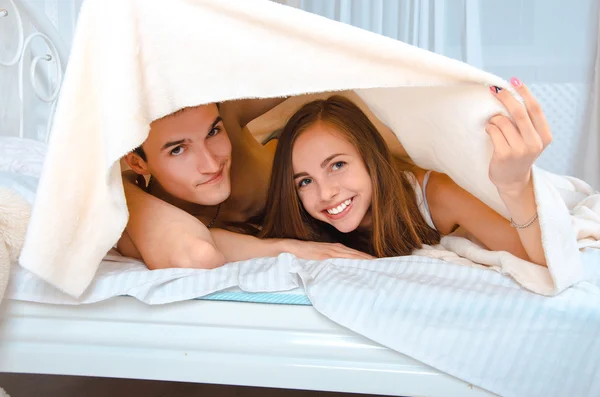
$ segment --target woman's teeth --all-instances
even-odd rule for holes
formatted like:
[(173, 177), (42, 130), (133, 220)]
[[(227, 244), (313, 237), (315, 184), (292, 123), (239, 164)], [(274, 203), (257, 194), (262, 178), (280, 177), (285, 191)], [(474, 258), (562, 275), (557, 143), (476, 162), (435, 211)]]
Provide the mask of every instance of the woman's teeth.
[(334, 208), (330, 209), (327, 210), (328, 213), (334, 215), (341, 213), (352, 201), (352, 199), (348, 199), (342, 203), (338, 206)]

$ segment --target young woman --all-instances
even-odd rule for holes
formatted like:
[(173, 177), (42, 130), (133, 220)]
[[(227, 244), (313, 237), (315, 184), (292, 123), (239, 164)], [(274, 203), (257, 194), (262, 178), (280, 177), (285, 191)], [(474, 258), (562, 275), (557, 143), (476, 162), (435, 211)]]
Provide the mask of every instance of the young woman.
[(335, 96), (305, 104), (288, 122), (280, 138), (275, 155), (268, 196), (266, 217), (261, 236), (333, 242), (339, 242), (378, 257), (406, 255), (426, 244), (439, 243), (440, 236), (451, 233), (460, 227), (489, 249), (507, 251), (519, 257), (541, 265), (545, 264), (531, 175), (531, 165), (551, 140), (550, 130), (536, 100), (519, 80), (512, 78), (512, 83), (525, 100), (526, 108), (508, 93), (492, 86), (491, 93), (505, 105), (515, 122), (502, 115), (492, 116), (486, 129), (494, 144), (494, 152), (488, 173), (512, 216), (507, 220), (457, 185), (446, 175), (417, 168), (401, 162), (394, 158), (377, 130), (361, 110), (349, 100)]

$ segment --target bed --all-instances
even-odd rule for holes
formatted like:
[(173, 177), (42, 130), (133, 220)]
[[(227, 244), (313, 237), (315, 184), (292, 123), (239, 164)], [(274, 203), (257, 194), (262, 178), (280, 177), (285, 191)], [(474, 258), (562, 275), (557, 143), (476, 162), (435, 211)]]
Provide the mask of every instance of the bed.
[[(109, 296), (76, 306), (49, 286), (16, 268), (12, 275), (12, 291), (2, 303), (0, 314), (0, 372), (52, 374), (162, 380), (408, 396), (489, 396), (493, 394), (381, 345), (329, 319), (311, 305), (306, 289), (289, 287), (287, 293), (261, 292), (243, 292), (227, 285), (207, 295), (197, 292), (178, 302), (155, 300), (149, 305), (148, 291), (142, 288), (122, 289)], [(18, 188), (24, 197), (33, 199), (47, 135), (37, 131), (49, 131), (56, 97), (53, 93), (39, 98), (48, 103), (48, 114), (41, 128), (28, 129), (25, 122), (31, 109), (25, 106), (19, 121), (19, 135), (0, 139), (0, 149), (12, 148), (11, 175), (21, 175), (20, 182), (7, 177), (7, 183)], [(491, 271), (463, 268), (461, 272), (470, 284), (457, 283), (458, 287), (476, 285), (474, 290), (464, 290), (473, 297), (484, 320), (484, 307), (511, 309), (511, 299), (522, 305), (531, 301), (546, 303), (541, 297), (527, 295), (511, 281)], [(48, 44), (49, 56), (30, 55), (26, 45), (17, 59), (34, 66), (43, 61), (56, 62), (59, 83), (67, 53), (56, 33), (44, 15), (20, 1), (8, 2), (15, 7), (0, 12), (0, 23), (7, 18), (32, 22)], [(574, 294), (582, 295), (589, 286), (582, 289), (574, 288), (548, 304), (545, 310), (561, 319), (566, 306), (579, 302), (582, 313), (570, 323), (572, 328), (585, 321), (588, 335), (600, 330), (600, 311), (588, 302), (585, 308)], [(95, 289), (120, 267), (124, 279), (134, 271), (159, 277), (152, 282), (170, 289), (184, 278), (177, 274), (170, 279), (160, 279), (160, 272), (148, 272), (139, 264), (108, 260), (94, 283)], [(414, 274), (418, 283), (428, 285), (426, 276), (435, 275), (440, 283), (434, 287), (442, 289), (454, 284), (442, 277), (452, 270), (431, 267), (431, 274)], [(487, 291), (478, 287), (487, 279), (494, 279), (500, 292), (491, 306), (482, 299)], [(431, 344), (439, 349), (451, 351), (455, 346)], [(589, 262), (591, 270), (600, 259), (597, 254)], [(600, 285), (600, 272), (596, 271), (594, 287)], [(34, 178), (30, 185), (22, 182), (28, 178)], [(424, 332), (422, 337), (426, 342), (430, 334)], [(567, 328), (554, 325), (558, 331)], [(24, 79), (18, 87), (26, 87)], [(448, 311), (446, 315), (459, 314)]]
[[(98, 303), (78, 306), (47, 304), (6, 299), (2, 304), (0, 319), (0, 371), (10, 373), (53, 374), (179, 381), (409, 396), (487, 396), (491, 394), (377, 344), (338, 325), (321, 315), (302, 299), (300, 304), (276, 304), (233, 301), (231, 295), (218, 298), (187, 301), (162, 305), (147, 305), (125, 295)], [(10, 146), (14, 149), (9, 153), (21, 161), (20, 167), (13, 161), (12, 175), (18, 174), (24, 180), (39, 177), (41, 162), (65, 62), (68, 55), (66, 47), (45, 15), (25, 1), (14, 0), (0, 10), (0, 24), (9, 21), (19, 27), (21, 45), (9, 66), (21, 67), (19, 86), (36, 94), (49, 107), (43, 130), (45, 135), (28, 128), (25, 120), (34, 112), (20, 100), (18, 136), (0, 138), (6, 160)], [(50, 95), (38, 94), (33, 78), (39, 62), (53, 62), (59, 84)], [(31, 201), (36, 187), (11, 180), (12, 186)], [(31, 54), (31, 41), (36, 38), (45, 42), (48, 53), (36, 56)], [(31, 23), (36, 28), (30, 36), (24, 36), (24, 27)], [(17, 155), (20, 149), (27, 150), (29, 158)], [(34, 70), (27, 74), (25, 64)]]

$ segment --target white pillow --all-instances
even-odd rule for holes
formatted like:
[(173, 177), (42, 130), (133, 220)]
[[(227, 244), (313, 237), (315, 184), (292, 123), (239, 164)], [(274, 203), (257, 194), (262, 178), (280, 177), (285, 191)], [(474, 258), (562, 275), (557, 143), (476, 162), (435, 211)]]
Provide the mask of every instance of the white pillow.
[(14, 173), (39, 178), (41, 174), (43, 163), (47, 149), (47, 145), (42, 142), (24, 138), (12, 137), (0, 137), (0, 171)]

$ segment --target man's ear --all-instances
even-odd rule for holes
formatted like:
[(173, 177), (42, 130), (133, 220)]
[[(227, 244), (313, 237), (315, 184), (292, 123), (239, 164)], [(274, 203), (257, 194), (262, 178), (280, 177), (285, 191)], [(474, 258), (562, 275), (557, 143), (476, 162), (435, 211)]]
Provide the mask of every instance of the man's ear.
[(136, 173), (142, 175), (150, 175), (148, 168), (147, 162), (142, 159), (138, 154), (134, 152), (130, 152), (125, 156), (125, 160), (131, 169)]

